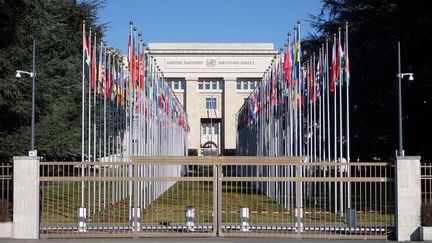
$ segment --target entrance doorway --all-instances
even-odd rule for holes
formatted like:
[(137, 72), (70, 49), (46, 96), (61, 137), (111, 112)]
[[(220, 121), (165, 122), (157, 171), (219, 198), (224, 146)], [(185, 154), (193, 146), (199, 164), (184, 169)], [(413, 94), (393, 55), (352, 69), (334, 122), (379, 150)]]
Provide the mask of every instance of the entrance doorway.
[(211, 119), (205, 118), (207, 119), (201, 119), (200, 139), (201, 149), (201, 156), (217, 156), (221, 154), (221, 119), (217, 118)]

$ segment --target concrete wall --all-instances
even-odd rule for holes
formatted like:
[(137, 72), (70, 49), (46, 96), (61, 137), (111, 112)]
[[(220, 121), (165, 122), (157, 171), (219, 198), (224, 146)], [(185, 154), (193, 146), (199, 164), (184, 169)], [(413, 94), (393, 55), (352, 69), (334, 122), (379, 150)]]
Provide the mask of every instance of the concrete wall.
[(396, 189), (396, 236), (398, 241), (420, 240), (420, 232), (421, 221), (420, 217), (421, 205), (421, 180), (420, 161), (420, 157), (416, 156), (405, 156), (403, 157), (397, 157), (396, 162), (396, 181), (395, 185)]

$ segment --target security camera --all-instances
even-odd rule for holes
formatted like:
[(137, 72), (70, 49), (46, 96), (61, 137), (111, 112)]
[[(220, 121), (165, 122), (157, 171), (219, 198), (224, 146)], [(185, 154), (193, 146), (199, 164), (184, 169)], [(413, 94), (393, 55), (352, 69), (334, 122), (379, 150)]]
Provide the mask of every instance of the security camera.
[(16, 74), (16, 78), (18, 81), (21, 77), (21, 74), (18, 70)]

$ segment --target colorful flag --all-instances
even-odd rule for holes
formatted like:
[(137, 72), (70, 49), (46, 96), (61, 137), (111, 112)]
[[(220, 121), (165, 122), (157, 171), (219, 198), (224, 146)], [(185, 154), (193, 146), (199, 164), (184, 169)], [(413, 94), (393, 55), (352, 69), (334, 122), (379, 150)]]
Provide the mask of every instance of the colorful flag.
[(331, 73), (330, 91), (333, 92), (334, 92), (335, 88), (335, 82), (337, 78), (336, 77), (337, 73), (336, 72), (337, 67), (336, 60), (336, 41), (334, 41), (332, 51), (332, 56)]
[(344, 56), (345, 60), (344, 60), (345, 78), (345, 82), (348, 86), (349, 85), (350, 77), (350, 70), (349, 59), (347, 43), (347, 37), (348, 35), (346, 33), (346, 38), (344, 44)]
[(291, 43), (288, 43), (285, 54), (283, 66), (284, 73), (285, 75), (286, 87), (289, 87), (291, 78), (292, 66), (291, 59), (290, 46), (289, 44)]

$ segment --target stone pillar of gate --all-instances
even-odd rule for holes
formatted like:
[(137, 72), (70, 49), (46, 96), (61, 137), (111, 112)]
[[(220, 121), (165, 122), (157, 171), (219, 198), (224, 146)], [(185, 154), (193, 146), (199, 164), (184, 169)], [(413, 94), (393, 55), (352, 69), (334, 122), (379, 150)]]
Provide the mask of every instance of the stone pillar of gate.
[(420, 217), (421, 203), (421, 181), (420, 160), (420, 156), (404, 156), (402, 157), (397, 157), (396, 162), (396, 168), (395, 177), (396, 181), (395, 185), (396, 189), (396, 237), (398, 241), (420, 240), (420, 236), (419, 234), (421, 223)]
[(34, 156), (13, 156), (14, 163), (13, 166), (13, 196), (14, 200), (13, 207), (13, 215), (12, 238), (21, 239), (39, 239), (39, 211), (40, 207), (39, 194), (39, 167), (40, 157)]

